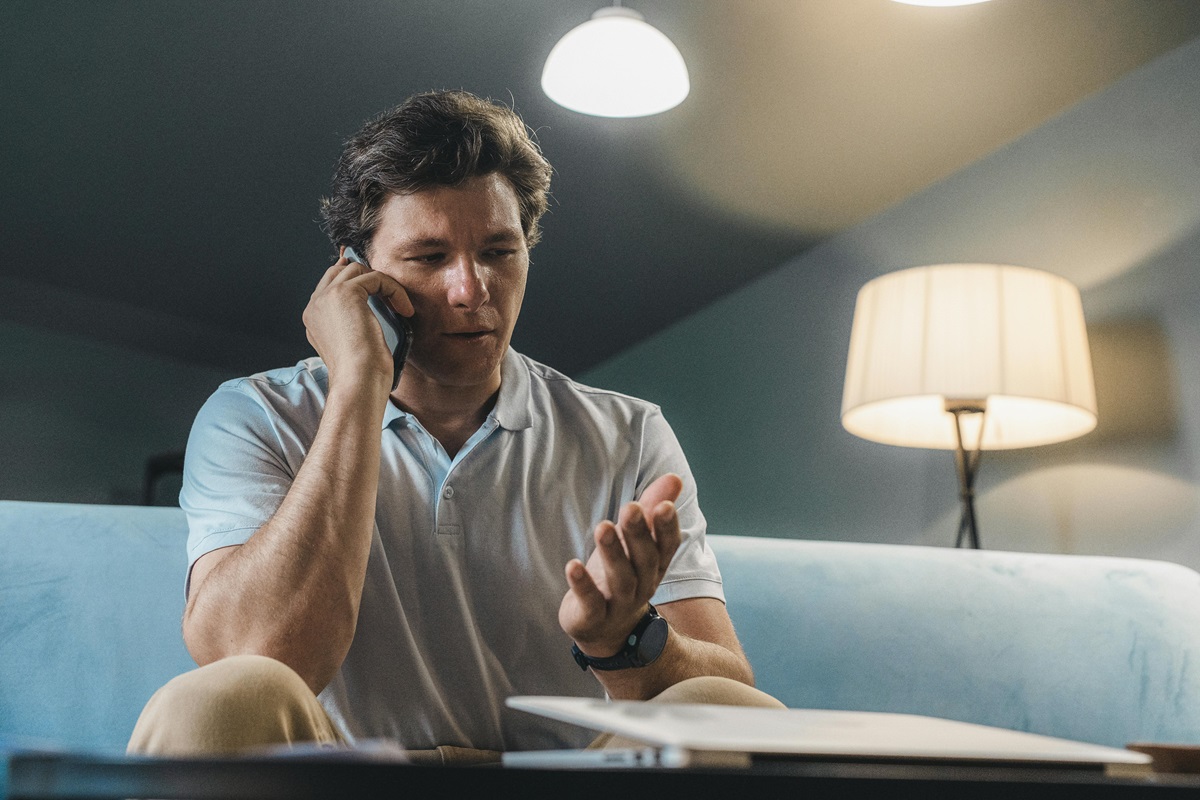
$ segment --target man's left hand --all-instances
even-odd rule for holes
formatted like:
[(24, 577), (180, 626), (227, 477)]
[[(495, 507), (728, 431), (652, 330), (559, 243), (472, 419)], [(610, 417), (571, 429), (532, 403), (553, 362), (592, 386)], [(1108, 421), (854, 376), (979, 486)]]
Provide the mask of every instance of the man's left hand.
[(679, 521), (674, 503), (682, 489), (682, 481), (677, 475), (667, 474), (654, 481), (637, 501), (628, 503), (622, 508), (616, 523), (605, 519), (594, 530), (595, 549), (585, 565), (576, 558), (567, 563), (565, 571), (569, 587), (558, 612), (560, 625), (586, 655), (603, 658), (614, 655), (622, 649), (626, 639), (645, 613), (650, 599), (656, 591), (681, 540)]

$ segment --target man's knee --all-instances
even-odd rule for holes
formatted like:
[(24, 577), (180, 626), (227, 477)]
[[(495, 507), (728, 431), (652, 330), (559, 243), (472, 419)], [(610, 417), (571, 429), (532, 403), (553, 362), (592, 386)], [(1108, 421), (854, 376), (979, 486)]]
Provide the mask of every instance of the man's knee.
[[(705, 676), (682, 680), (648, 701), (652, 703), (681, 703), (724, 705), (783, 709), (787, 707), (775, 698), (759, 690), (729, 678)], [(604, 732), (592, 742), (588, 749), (616, 749), (640, 746), (645, 743)]]
[(786, 706), (774, 697), (738, 681), (724, 677), (704, 676), (687, 679), (673, 685), (650, 700), (650, 702), (689, 703), (771, 708), (785, 708)]
[(231, 753), (261, 746), (302, 741), (337, 741), (337, 735), (316, 698), (300, 676), (283, 663), (264, 656), (240, 655), (218, 661), (174, 678), (152, 697), (143, 711), (129, 743), (129, 751), (167, 755)]

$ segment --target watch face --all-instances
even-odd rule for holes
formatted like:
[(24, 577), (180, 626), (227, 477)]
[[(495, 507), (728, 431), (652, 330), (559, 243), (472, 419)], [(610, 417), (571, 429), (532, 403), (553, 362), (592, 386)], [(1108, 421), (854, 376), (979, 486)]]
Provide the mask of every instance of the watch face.
[(654, 662), (661, 654), (664, 648), (668, 637), (669, 627), (665, 619), (656, 616), (643, 633), (638, 643), (636, 655), (637, 666), (645, 666)]

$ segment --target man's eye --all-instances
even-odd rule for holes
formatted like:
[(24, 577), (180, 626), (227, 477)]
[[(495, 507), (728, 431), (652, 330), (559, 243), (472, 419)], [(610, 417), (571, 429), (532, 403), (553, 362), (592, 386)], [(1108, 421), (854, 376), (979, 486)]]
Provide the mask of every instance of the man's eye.
[(517, 251), (514, 249), (493, 249), (486, 252), (489, 256), (501, 258), (513, 255)]
[(429, 254), (423, 254), (406, 257), (407, 261), (422, 263), (435, 263), (443, 258), (443, 254), (439, 253), (433, 253)]

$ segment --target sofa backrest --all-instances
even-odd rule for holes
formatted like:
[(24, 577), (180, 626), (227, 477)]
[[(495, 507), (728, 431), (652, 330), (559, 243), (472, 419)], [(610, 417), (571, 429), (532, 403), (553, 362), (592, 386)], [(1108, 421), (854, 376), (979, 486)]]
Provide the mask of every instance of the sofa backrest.
[(179, 508), (59, 504), (0, 501), (0, 735), (78, 748), (123, 750), (143, 705), (160, 686), (174, 676), (195, 667), (182, 642), (180, 624), (184, 601), (186, 522)]
[(710, 536), (722, 570), (729, 611), (756, 673), (759, 687), (793, 707), (918, 713), (1115, 746), (1138, 741), (1200, 743), (1200, 574), (1182, 566), (1145, 560), (958, 550), (941, 548)]

